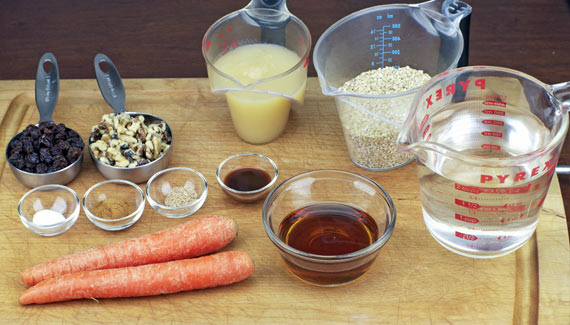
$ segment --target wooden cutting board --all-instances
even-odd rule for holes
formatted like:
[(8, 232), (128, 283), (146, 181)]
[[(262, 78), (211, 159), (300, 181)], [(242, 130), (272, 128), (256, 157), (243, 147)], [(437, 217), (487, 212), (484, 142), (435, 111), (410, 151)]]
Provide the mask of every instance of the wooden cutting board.
[[(16, 209), (18, 200), (28, 189), (17, 181), (1, 156), (0, 197), (0, 298), (0, 321), (5, 322), (62, 322), (66, 323), (115, 322), (308, 323), (443, 323), (490, 324), (521, 323), (567, 324), (570, 319), (570, 251), (564, 211), (557, 178), (553, 180), (535, 236), (517, 252), (500, 258), (485, 260), (470, 259), (447, 251), (431, 238), (423, 224), (417, 179), (414, 164), (386, 172), (370, 172), (357, 168), (349, 159), (333, 99), (322, 96), (317, 80), (309, 79), (305, 106), (292, 111), (286, 132), (274, 142), (264, 145), (250, 145), (240, 140), (235, 133), (224, 99), (213, 96), (205, 79), (145, 79), (124, 81), (127, 93), (127, 109), (155, 114), (165, 119), (173, 129), (175, 141), (171, 166), (188, 166), (201, 171), (208, 180), (210, 191), (205, 204), (194, 216), (221, 214), (233, 217), (239, 225), (239, 237), (226, 248), (246, 250), (255, 262), (256, 270), (248, 280), (229, 286), (162, 296), (122, 299), (85, 300), (24, 307), (18, 304), (18, 297), (27, 288), (19, 279), (20, 270), (46, 260), (127, 238), (142, 236), (187, 221), (164, 218), (147, 205), (140, 221), (128, 230), (107, 233), (91, 224), (82, 211), (76, 224), (66, 233), (50, 238), (38, 236), (26, 229), (19, 220)], [(394, 233), (369, 272), (355, 283), (337, 288), (321, 288), (302, 283), (288, 272), (276, 249), (266, 236), (261, 220), (262, 202), (241, 205), (225, 196), (214, 178), (217, 165), (228, 155), (248, 151), (262, 153), (274, 159), (280, 169), (280, 181), (299, 173), (315, 169), (333, 168), (354, 171), (374, 179), (390, 193), (397, 208), (397, 225)], [(85, 141), (102, 114), (112, 112), (100, 95), (95, 80), (63, 80), (54, 119), (78, 131)], [(10, 138), (30, 123), (37, 123), (38, 114), (34, 106), (34, 81), (0, 81), (0, 140), (4, 149)], [(81, 173), (70, 185), (81, 197), (90, 186), (103, 179), (86, 154)]]

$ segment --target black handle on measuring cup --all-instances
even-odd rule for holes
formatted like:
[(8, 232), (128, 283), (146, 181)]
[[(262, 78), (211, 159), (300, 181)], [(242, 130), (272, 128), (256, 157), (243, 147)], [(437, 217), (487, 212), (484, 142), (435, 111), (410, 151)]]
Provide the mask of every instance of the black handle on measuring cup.
[(461, 15), (461, 11), (465, 11), (469, 10), (467, 14), (462, 16), (459, 25), (464, 41), (464, 45), (462, 53), (457, 65), (459, 67), (467, 66), (468, 64), (469, 43), (470, 21), (471, 16), (472, 12), (471, 7), (466, 3), (462, 1), (446, 1), (442, 9), (447, 16), (454, 16)]
[(266, 16), (253, 14), (254, 12), (248, 14), (254, 21), (260, 25), (261, 29), (261, 43), (268, 43), (285, 46), (286, 37), (285, 28), (290, 20), (290, 14), (286, 6), (286, 0), (253, 0), (244, 8), (249, 9), (273, 9), (285, 15), (285, 19), (277, 18), (279, 19), (269, 19)]

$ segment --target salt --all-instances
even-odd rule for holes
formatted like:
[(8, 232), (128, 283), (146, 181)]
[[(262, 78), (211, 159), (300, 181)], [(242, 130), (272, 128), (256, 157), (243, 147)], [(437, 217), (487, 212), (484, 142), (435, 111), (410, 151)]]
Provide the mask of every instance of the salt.
[(33, 217), (33, 223), (37, 225), (43, 226), (47, 226), (59, 223), (65, 221), (65, 219), (64, 215), (59, 212), (52, 210), (48, 209), (44, 209), (36, 212)]

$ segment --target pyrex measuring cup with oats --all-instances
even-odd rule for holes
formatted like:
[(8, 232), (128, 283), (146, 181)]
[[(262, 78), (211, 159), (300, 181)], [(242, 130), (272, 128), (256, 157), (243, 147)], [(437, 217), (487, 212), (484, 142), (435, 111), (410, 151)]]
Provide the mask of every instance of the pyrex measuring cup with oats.
[(568, 111), (570, 107), (570, 82), (549, 86), (521, 72), (499, 67), (468, 67), (441, 73), (422, 88), (415, 97), (410, 113), (398, 138), (398, 148), (416, 155), (424, 221), (431, 235), (447, 249), (465, 256), (483, 258), (502, 256), (516, 250), (528, 240), (536, 228), (540, 211), (548, 190), (568, 127)]
[(235, 129), (238, 134), (244, 141), (255, 144), (260, 144), (270, 142), (277, 138), (285, 129), (292, 104), (303, 104), (307, 75), (307, 67), (311, 41), (308, 29), (303, 22), (289, 12), (286, 6), (285, 0), (252, 0), (245, 8), (229, 14), (216, 21), (207, 31), (203, 40), (202, 52), (206, 61), (210, 85), (213, 92), (225, 94)]
[(461, 1), (433, 0), (415, 5), (400, 4), (375, 6), (354, 13), (338, 21), (325, 31), (316, 44), (313, 59), (323, 93), (328, 96), (334, 96), (350, 158), (358, 166), (369, 170), (380, 171), (402, 166), (413, 159), (413, 154), (398, 152), (395, 142), (415, 95), (420, 87), (432, 76), (460, 65), (465, 65), (467, 60), (466, 51), (468, 28), (471, 7)]

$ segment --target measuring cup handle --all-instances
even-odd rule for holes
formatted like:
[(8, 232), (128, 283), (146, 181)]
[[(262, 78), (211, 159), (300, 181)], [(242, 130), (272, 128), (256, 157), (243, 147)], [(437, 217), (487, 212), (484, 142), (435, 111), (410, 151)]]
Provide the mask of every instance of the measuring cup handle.
[(468, 64), (469, 41), (470, 21), (472, 11), (472, 7), (468, 4), (462, 1), (456, 0), (445, 0), (443, 4), (441, 9), (443, 14), (453, 21), (458, 26), (461, 31), (463, 37), (464, 43), (463, 50), (460, 58), (457, 65), (459, 67), (467, 66)]
[(286, 5), (286, 0), (253, 0), (244, 8), (247, 9), (257, 9), (262, 8), (273, 9), (281, 12), (290, 13)]
[[(126, 96), (124, 87), (121, 78), (117, 69), (109, 57), (101, 53), (95, 55), (94, 64), (97, 82), (100, 90), (105, 100), (113, 109), (117, 113), (126, 112), (125, 105)], [(109, 71), (106, 73), (102, 70), (100, 64), (105, 63), (109, 66)]]
[[(40, 122), (47, 121), (52, 121), (52, 116), (58, 99), (59, 89), (59, 71), (57, 61), (53, 53), (47, 52), (42, 55), (38, 64), (35, 85), (35, 93), (36, 105), (38, 109), (40, 117)], [(51, 63), (51, 69), (49, 73), (45, 71), (44, 64), (47, 62)]]

